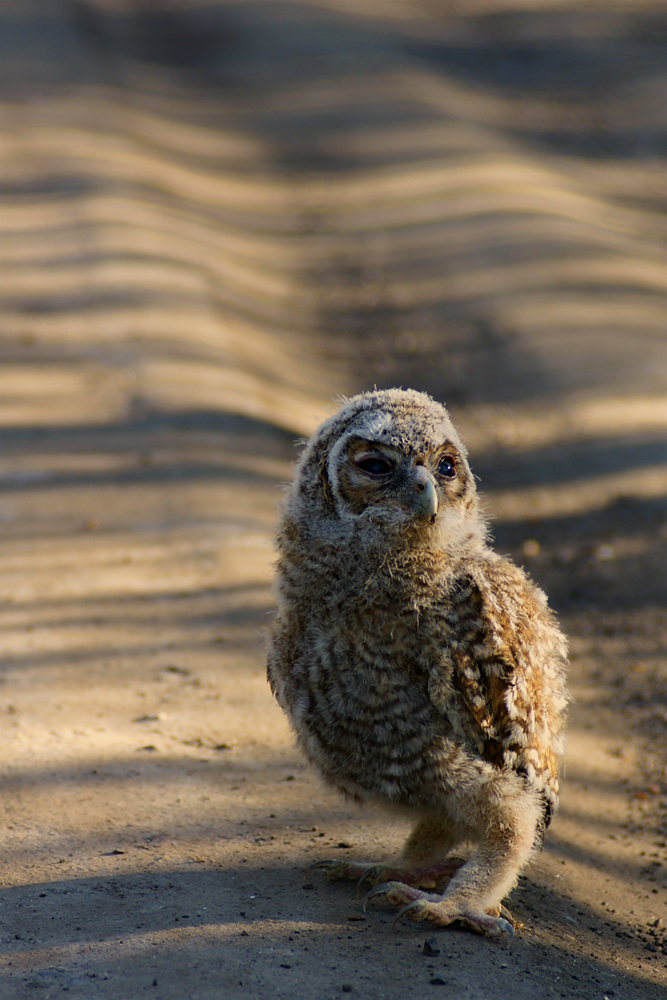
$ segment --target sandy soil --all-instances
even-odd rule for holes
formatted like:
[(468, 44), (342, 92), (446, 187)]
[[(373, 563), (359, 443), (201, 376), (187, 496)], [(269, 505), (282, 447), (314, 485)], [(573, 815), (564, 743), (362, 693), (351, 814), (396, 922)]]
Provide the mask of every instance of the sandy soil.
[[(664, 263), (658, 238), (664, 212), (664, 13), (649, 0), (522, 0), (139, 3), (132, 0), (4, 0), (0, 1), (2, 150), (1, 277), (5, 315), (0, 350), (0, 726), (1, 762), (0, 992), (3, 998), (210, 1000), (234, 997), (494, 1000), (548, 998), (639, 1000), (667, 997), (667, 685)], [(325, 857), (385, 858), (406, 833), (400, 821), (350, 807), (324, 788), (300, 758), (264, 680), (264, 634), (273, 603), (270, 590), (274, 512), (299, 439), (333, 408), (332, 397), (375, 384), (424, 388), (448, 403), (470, 449), (498, 542), (546, 588), (572, 640), (572, 705), (564, 799), (541, 856), (522, 878), (508, 905), (523, 925), (510, 950), (460, 930), (435, 932), (361, 905), (349, 887), (301, 877), (308, 864)]]

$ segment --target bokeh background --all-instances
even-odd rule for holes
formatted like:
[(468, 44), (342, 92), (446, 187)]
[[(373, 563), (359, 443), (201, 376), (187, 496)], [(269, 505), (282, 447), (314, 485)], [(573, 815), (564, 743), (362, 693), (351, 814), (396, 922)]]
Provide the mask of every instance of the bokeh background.
[[(667, 695), (665, 217), (665, 11), (652, 0), (0, 0), (1, 201), (0, 486), (1, 767), (6, 779), (1, 978), (8, 998), (38, 987), (47, 995), (178, 998), (247, 995), (338, 996), (344, 982), (366, 997), (404, 997), (401, 984), (441, 978), (448, 997), (497, 997), (497, 975), (506, 975), (508, 996), (548, 996), (664, 996)], [(488, 943), (454, 932), (430, 971), (415, 950), (425, 935), (413, 927), (387, 960), (388, 914), (346, 924), (355, 904), (338, 888), (302, 893), (299, 870), (326, 848), (384, 856), (403, 832), (382, 817), (363, 818), (321, 787), (300, 760), (263, 680), (263, 633), (271, 608), (271, 535), (281, 490), (300, 439), (336, 408), (334, 398), (378, 385), (424, 389), (447, 404), (468, 445), (498, 546), (543, 584), (572, 639), (572, 729), (564, 810), (537, 869), (521, 881), (513, 907), (527, 927), (509, 963)]]

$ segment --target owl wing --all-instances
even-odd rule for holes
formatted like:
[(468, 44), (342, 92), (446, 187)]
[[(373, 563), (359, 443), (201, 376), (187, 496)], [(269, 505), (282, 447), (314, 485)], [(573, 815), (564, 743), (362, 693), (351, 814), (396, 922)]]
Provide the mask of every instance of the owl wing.
[(558, 805), (558, 762), (563, 750), (559, 736), (566, 699), (564, 688), (565, 641), (554, 621), (541, 591), (529, 582), (521, 570), (501, 559), (475, 568), (457, 578), (449, 621), (452, 634), (451, 647), (452, 685), (463, 711), (461, 725), (465, 739), (484, 760), (501, 769), (511, 769), (525, 776), (526, 780), (544, 794), (546, 806), (545, 826)]

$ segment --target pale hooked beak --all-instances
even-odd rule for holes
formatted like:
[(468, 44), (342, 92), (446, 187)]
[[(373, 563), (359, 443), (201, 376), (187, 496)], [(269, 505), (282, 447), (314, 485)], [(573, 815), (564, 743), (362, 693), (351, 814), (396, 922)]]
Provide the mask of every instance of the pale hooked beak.
[(439, 505), (435, 481), (433, 477), (424, 466), (416, 466), (411, 475), (413, 490), (411, 501), (411, 506), (416, 517), (427, 517), (432, 521), (438, 512)]

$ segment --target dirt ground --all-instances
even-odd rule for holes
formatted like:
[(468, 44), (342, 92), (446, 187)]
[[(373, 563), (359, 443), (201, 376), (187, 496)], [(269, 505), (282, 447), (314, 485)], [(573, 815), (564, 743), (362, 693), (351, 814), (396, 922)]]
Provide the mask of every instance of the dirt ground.
[[(70, 1000), (231, 1000), (243, 998), (402, 1000), (415, 995), (465, 1000), (654, 1000), (667, 997), (667, 598), (665, 273), (660, 238), (665, 211), (664, 9), (649, 0), (245, 0), (0, 0), (2, 335), (0, 341), (0, 730), (1, 760), (0, 993), (4, 1000), (69, 996)], [(397, 849), (406, 830), (401, 820), (351, 807), (323, 786), (299, 756), (264, 679), (264, 636), (271, 609), (272, 534), (277, 504), (300, 438), (336, 407), (333, 397), (375, 385), (423, 388), (447, 403), (469, 446), (499, 549), (525, 566), (547, 591), (571, 640), (571, 714), (562, 806), (539, 857), (510, 896), (509, 907), (522, 924), (510, 949), (455, 928), (436, 932), (360, 902), (350, 887), (302, 874), (317, 859), (344, 856), (380, 861)]]

